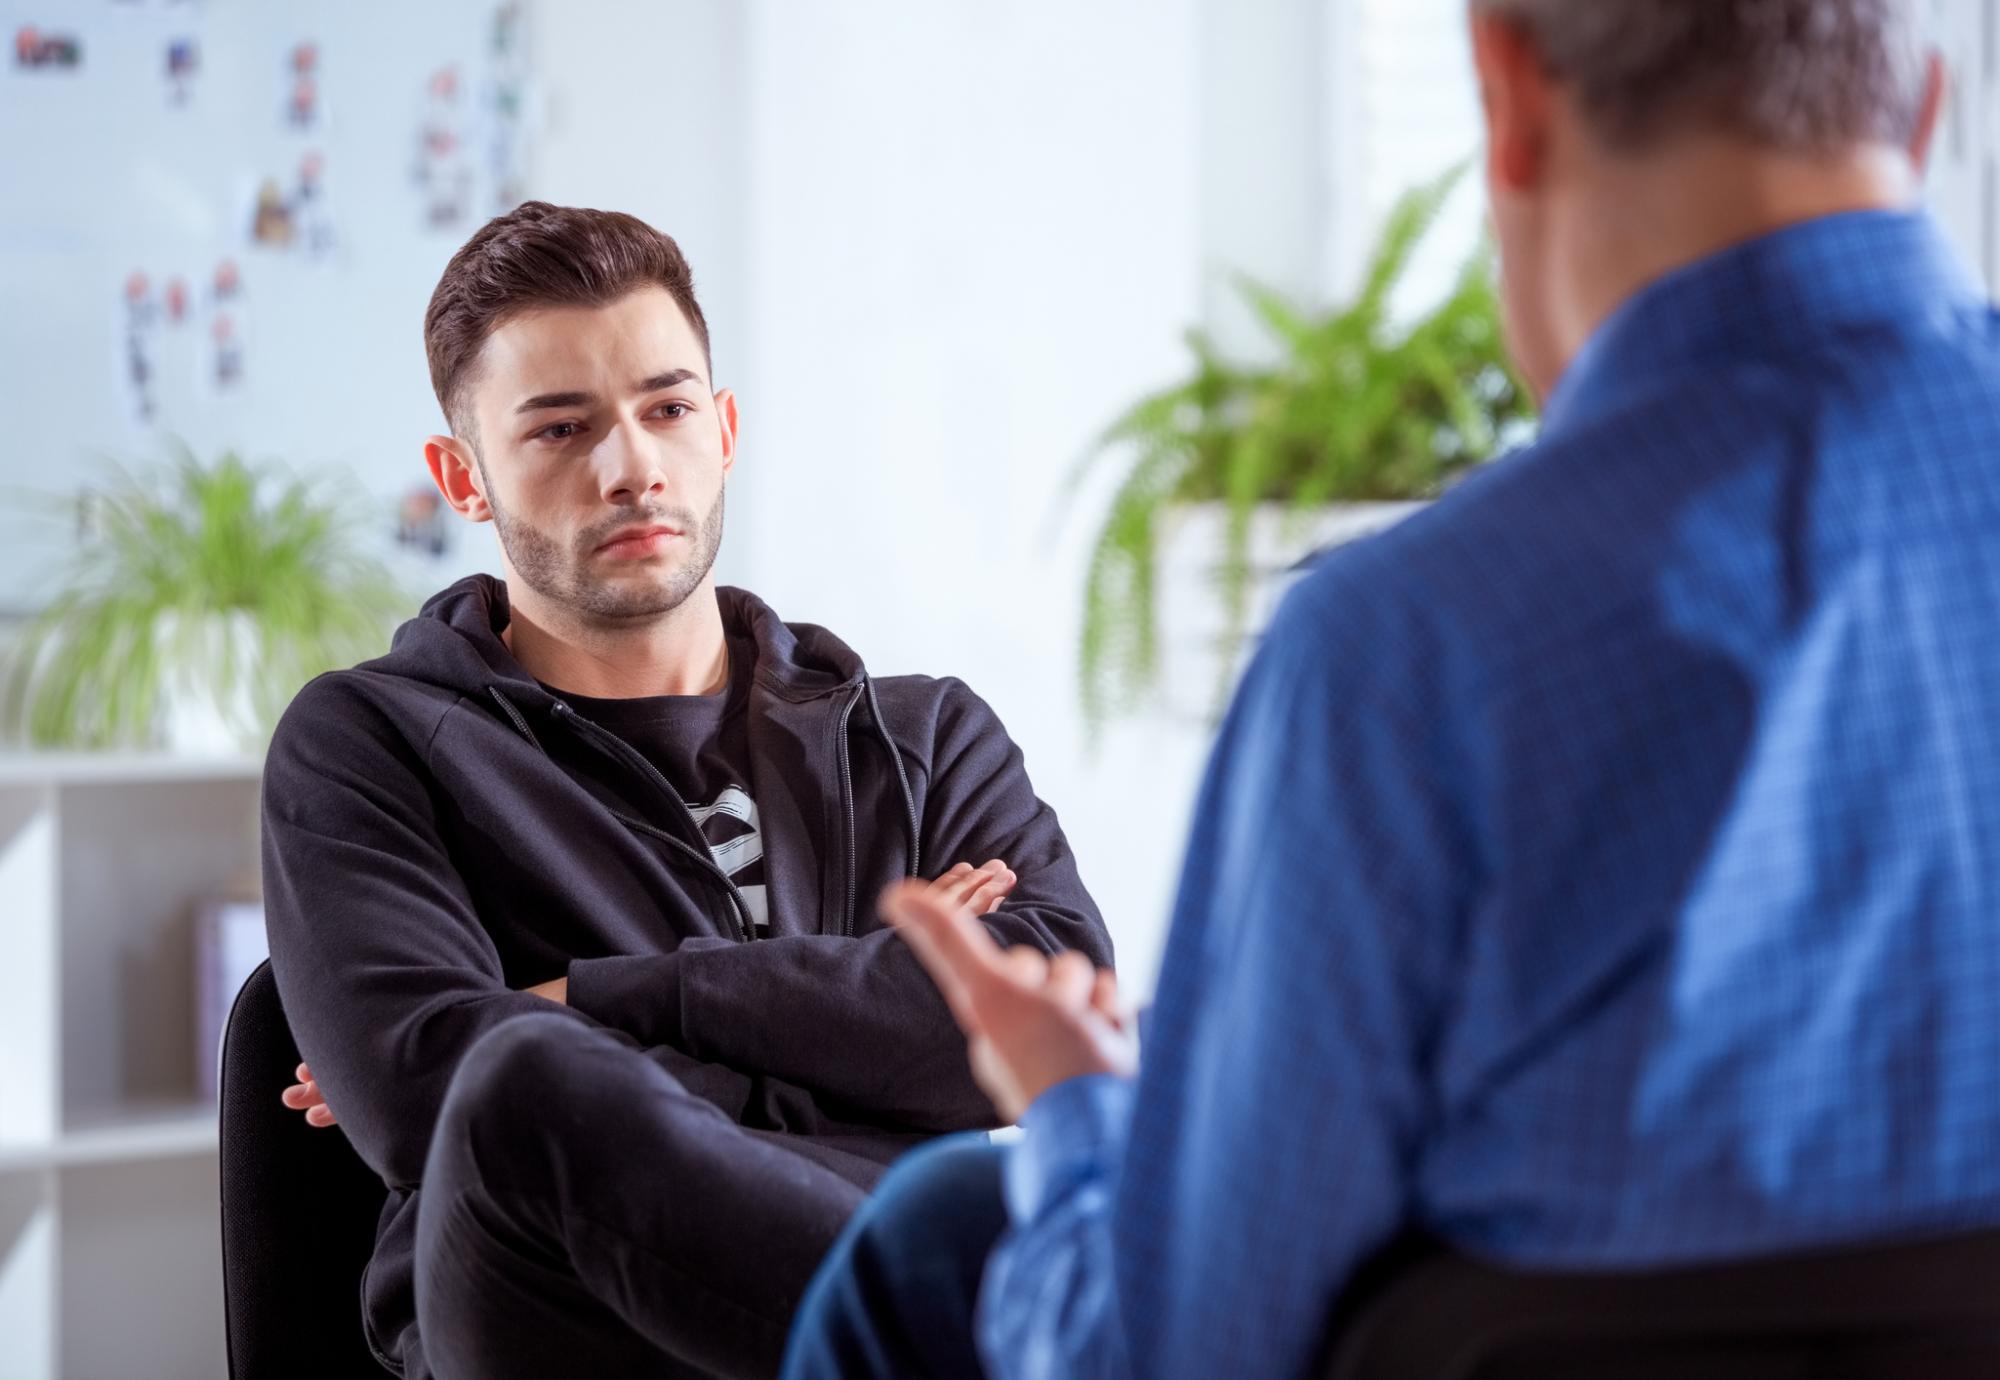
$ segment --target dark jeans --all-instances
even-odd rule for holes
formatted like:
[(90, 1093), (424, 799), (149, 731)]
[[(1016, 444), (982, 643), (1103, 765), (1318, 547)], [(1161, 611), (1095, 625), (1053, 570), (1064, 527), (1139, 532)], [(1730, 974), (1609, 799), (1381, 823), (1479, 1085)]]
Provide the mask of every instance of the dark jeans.
[(909, 1153), (892, 1167), (828, 1253), (797, 1312), (782, 1374), (785, 1380), (929, 1380), (969, 1380), (982, 1374), (974, 1342), (974, 1311), (986, 1259), (1008, 1223), (1000, 1184), (1004, 1148), (978, 1135), (944, 1139)]
[(876, 1167), (836, 1153), (825, 1164), (769, 1133), (747, 1130), (688, 1089), (654, 1059), (608, 1033), (553, 1012), (514, 1018), (485, 1035), (466, 1056), (451, 1084), (429, 1154), (417, 1221), (416, 1295), (421, 1347), (430, 1372), (444, 1380), (505, 1380), (509, 1377), (763, 1376), (776, 1372), (794, 1308), (821, 1258), (863, 1196)]

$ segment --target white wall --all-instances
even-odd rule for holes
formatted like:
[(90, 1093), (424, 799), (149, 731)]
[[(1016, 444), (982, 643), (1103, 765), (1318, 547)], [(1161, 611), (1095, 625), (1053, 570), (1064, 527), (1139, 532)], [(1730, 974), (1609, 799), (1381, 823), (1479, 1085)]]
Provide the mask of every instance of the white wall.
[(1338, 197), (1347, 191), (1330, 176), (1337, 138), (1338, 102), (1326, 63), (1341, 17), (1332, 0), (1202, 0), (1198, 37), (1200, 118), (1198, 162), (1203, 283), (1201, 321), (1226, 354), (1266, 355), (1272, 343), (1234, 287), (1241, 274), (1302, 300), (1322, 296), (1335, 270), (1336, 237), (1328, 233)]
[(1073, 677), (1089, 507), (1062, 499), (1062, 477), (1120, 405), (1180, 368), (1179, 332), (1200, 312), (1197, 11), (1189, 0), (1118, 0), (1086, 6), (1046, 0), (991, 7), (852, 0), (837, 7), (755, 4), (751, 28), (747, 356), (741, 382), (744, 457), (732, 493), (732, 538), (749, 562), (741, 574), (789, 618), (825, 623), (853, 643), (876, 671), (960, 675), (988, 697), (1024, 747), (1038, 790), (1058, 808), (1134, 981), (1149, 985), (1201, 740), (1126, 729), (1086, 758)]

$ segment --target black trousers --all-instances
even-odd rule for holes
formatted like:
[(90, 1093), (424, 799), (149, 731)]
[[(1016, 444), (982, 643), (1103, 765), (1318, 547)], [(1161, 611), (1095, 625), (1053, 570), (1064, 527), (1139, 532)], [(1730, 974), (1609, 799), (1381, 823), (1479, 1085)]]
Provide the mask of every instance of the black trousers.
[(468, 1053), (451, 1083), (429, 1154), (417, 1219), (416, 1298), (422, 1358), (438, 1380), (506, 1380), (510, 1377), (765, 1376), (777, 1372), (793, 1311), (820, 1261), (880, 1169), (866, 1160), (741, 1127), (644, 1053), (603, 1031), (553, 1012), (515, 1018), (489, 1032)]

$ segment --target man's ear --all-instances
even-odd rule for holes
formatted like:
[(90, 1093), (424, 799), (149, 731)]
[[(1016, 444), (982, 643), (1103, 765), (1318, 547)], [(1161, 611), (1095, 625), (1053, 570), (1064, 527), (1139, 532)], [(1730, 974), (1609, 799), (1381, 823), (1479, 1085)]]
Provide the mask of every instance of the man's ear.
[(1925, 83), (1917, 120), (1907, 149), (1920, 179), (1926, 173), (1936, 131), (1950, 88), (1949, 71), (1943, 55), (1934, 49), (1927, 55)]
[(432, 435), (424, 444), (424, 458), (437, 487), (447, 503), (462, 516), (475, 523), (491, 520), (492, 511), (482, 487), (483, 477), (470, 447), (457, 437), (445, 435)]
[(1547, 160), (1553, 99), (1552, 82), (1528, 34), (1516, 24), (1495, 15), (1477, 14), (1471, 18), (1471, 44), (1485, 118), (1488, 181), (1495, 194), (1533, 192), (1541, 185)]
[(715, 404), (722, 445), (724, 475), (729, 473), (735, 464), (739, 423), (737, 403), (732, 390), (720, 389), (714, 395)]

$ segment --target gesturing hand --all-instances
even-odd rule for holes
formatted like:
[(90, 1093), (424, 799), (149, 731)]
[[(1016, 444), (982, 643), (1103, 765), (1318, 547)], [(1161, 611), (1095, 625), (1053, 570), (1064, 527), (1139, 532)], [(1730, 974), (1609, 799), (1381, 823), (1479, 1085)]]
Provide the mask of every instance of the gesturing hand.
[(1054, 1084), (1085, 1074), (1106, 1072), (1129, 1076), (1136, 1072), (1138, 1051), (1129, 1023), (1120, 1014), (1115, 979), (1109, 971), (1100, 972), (1081, 954), (1066, 951), (1050, 958), (1029, 947), (1000, 948), (970, 910), (945, 904), (934, 885), (911, 881), (890, 888), (881, 898), (882, 917), (902, 934), (942, 992), (966, 1037), (974, 1078), (1007, 1122), (1017, 1121), (1033, 1101)]

